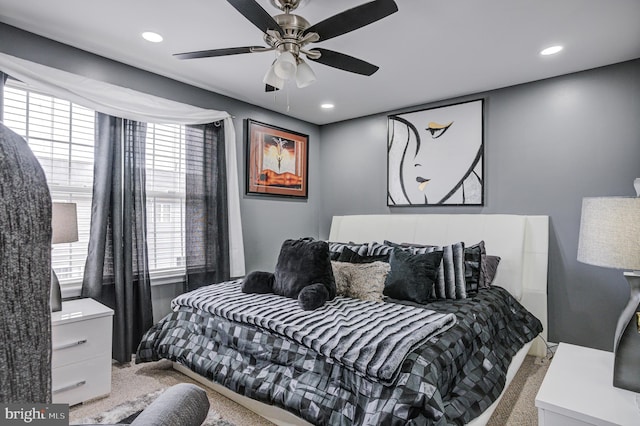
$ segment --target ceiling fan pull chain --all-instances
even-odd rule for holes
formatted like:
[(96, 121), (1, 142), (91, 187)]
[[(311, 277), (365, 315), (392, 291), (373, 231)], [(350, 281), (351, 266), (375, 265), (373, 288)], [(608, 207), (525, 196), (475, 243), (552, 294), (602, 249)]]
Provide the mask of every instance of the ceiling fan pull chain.
[(290, 112), (290, 104), (289, 89), (289, 85), (285, 85), (286, 99), (287, 106), (286, 108), (287, 112)]

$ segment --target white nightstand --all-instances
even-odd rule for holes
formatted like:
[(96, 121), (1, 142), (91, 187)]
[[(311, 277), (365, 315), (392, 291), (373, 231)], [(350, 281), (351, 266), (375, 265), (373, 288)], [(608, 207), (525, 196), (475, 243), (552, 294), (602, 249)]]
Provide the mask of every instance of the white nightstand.
[(640, 426), (640, 394), (613, 387), (613, 353), (562, 343), (558, 348), (536, 397), (535, 404), (538, 409), (539, 426), (618, 425)]
[(77, 404), (99, 396), (109, 394), (111, 389), (112, 337), (112, 326), (113, 310), (89, 298), (63, 302), (61, 311), (52, 313), (52, 398), (54, 403), (65, 403), (71, 405)]

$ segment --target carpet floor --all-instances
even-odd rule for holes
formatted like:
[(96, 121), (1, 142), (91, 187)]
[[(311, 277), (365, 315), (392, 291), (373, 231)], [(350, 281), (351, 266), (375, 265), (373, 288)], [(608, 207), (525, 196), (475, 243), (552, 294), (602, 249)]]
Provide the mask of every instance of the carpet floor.
[[(174, 370), (170, 362), (164, 360), (152, 363), (112, 365), (112, 388), (110, 396), (89, 401), (70, 408), (70, 424), (76, 424), (81, 420), (94, 418), (117, 407), (146, 395), (182, 382), (193, 383), (202, 387), (202, 385)], [(538, 424), (537, 413), (534, 403), (535, 396), (548, 369), (549, 361), (527, 356), (522, 365), (490, 420), (487, 426), (534, 426)], [(210, 418), (221, 424), (240, 426), (268, 426), (272, 423), (216, 392), (210, 389), (206, 389), (211, 406)]]
[(192, 383), (204, 388), (207, 392), (210, 403), (210, 410), (221, 418), (236, 426), (268, 426), (272, 423), (216, 392), (205, 387), (173, 369), (170, 361), (162, 360), (157, 362), (138, 364), (112, 364), (112, 389), (108, 397), (100, 398), (70, 407), (70, 424), (78, 423), (80, 420), (97, 416), (104, 412), (122, 404), (148, 394), (183, 382)]
[(516, 374), (486, 426), (538, 426), (538, 414), (535, 405), (535, 397), (541, 385), (550, 363), (551, 358), (538, 358), (531, 356), (526, 356), (521, 367)]

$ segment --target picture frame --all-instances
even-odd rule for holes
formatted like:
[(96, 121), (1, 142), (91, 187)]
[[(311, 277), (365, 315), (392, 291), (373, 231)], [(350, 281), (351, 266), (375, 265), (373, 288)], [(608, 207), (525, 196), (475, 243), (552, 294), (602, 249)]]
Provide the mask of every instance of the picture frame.
[(473, 100), (425, 109), (388, 115), (387, 177), (387, 206), (484, 206), (484, 99)]
[(254, 195), (308, 199), (308, 147), (309, 139), (308, 135), (249, 119), (245, 119), (246, 161), (246, 195)]

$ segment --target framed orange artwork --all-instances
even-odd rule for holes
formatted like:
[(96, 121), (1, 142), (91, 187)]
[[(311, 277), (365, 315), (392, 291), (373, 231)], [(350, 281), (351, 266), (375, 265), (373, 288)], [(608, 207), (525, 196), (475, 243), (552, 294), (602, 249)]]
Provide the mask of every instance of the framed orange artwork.
[(285, 197), (308, 198), (308, 136), (300, 133), (247, 119), (245, 123), (246, 155), (246, 194)]

